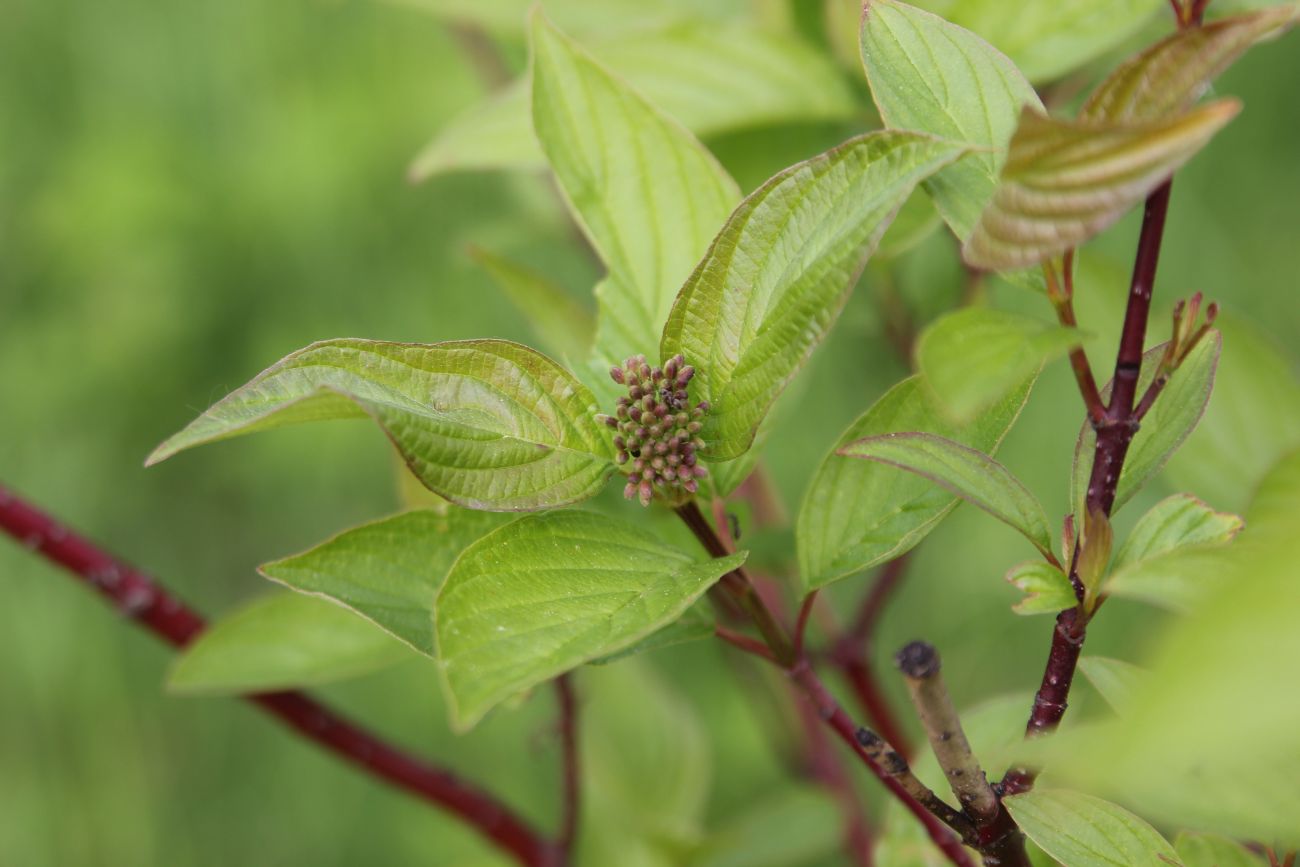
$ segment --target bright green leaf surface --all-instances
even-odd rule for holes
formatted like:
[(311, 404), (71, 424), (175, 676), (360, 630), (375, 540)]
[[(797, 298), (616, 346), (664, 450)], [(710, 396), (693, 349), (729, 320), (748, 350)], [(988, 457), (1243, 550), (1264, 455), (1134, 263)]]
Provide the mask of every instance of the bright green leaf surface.
[(1058, 612), (1078, 605), (1078, 600), (1069, 579), (1060, 568), (1041, 561), (1031, 561), (1014, 566), (1006, 575), (1004, 579), (1026, 593), (1026, 597), (1012, 607), (1015, 612), (1024, 615)]
[(491, 707), (521, 691), (593, 659), (608, 656), (633, 645), (680, 617), (715, 581), (744, 561), (744, 554), (699, 561), (651, 537), (638, 526), (593, 513), (562, 511), (524, 517), (485, 536), (460, 554), (438, 596), (434, 614), (439, 662), (457, 728), (471, 728)]
[(1045, 82), (1057, 78), (1129, 39), (1151, 20), (1154, 13), (1167, 7), (1159, 0), (1055, 0), (1049, 3), (1012, 3), (994, 0), (926, 0), (921, 5), (978, 34), (1008, 55), (1030, 81)]
[(1079, 667), (1089, 681), (1116, 712), (1122, 715), (1126, 713), (1149, 673), (1138, 666), (1118, 659), (1096, 656), (1084, 656), (1079, 661)]
[(655, 632), (628, 648), (608, 656), (592, 660), (592, 664), (602, 665), (617, 661), (633, 655), (676, 645), (708, 639), (714, 637), (716, 626), (716, 618), (712, 615), (705, 602), (700, 602), (688, 609), (680, 618)]
[(1300, 724), (1300, 704), (1287, 684), (1288, 662), (1300, 657), (1300, 597), (1295, 588), (1294, 543), (1300, 531), (1300, 452), (1284, 461), (1267, 479), (1247, 516), (1250, 529), (1236, 544), (1217, 552), (1221, 573), (1185, 617), (1175, 618), (1156, 640), (1148, 663), (1149, 673), (1123, 721), (1107, 722), (1060, 733), (1048, 742), (1029, 746), (1060, 780), (1118, 798), (1155, 821), (1248, 839), (1269, 840), (1284, 848), (1300, 847), (1300, 752), (1295, 747)]
[(917, 341), (916, 356), (918, 368), (946, 410), (957, 420), (965, 421), (1001, 398), (1045, 362), (1066, 352), (1081, 341), (1078, 330), (1048, 324), (1026, 316), (980, 307), (969, 307), (940, 317), (924, 330)]
[(874, 462), (844, 459), (835, 452), (861, 438), (899, 432), (919, 431), (937, 434), (992, 454), (1017, 417), (1027, 397), (1031, 381), (1027, 381), (968, 425), (955, 425), (932, 404), (919, 377), (910, 378), (891, 389), (844, 432), (819, 467), (805, 495), (797, 523), (796, 532), (802, 587), (807, 592), (900, 555), (918, 543), (955, 505), (958, 500), (925, 479)]
[(1215, 324), (1229, 349), (1221, 358), (1215, 378), (1216, 386), (1203, 419), (1182, 448), (1172, 456), (1165, 472), (1173, 487), (1194, 492), (1222, 509), (1243, 510), (1264, 475), (1284, 455), (1300, 446), (1300, 379), (1292, 363), (1268, 334), (1242, 321), (1221, 313)]
[[(581, 701), (580, 749), (582, 757), (584, 815), (582, 824), (584, 841), (596, 842), (595, 851), (585, 851), (592, 864), (681, 864), (681, 850), (695, 843), (702, 833), (713, 773), (712, 743), (695, 709), (664, 675), (642, 659), (627, 659), (610, 666), (582, 669), (576, 685)], [(644, 859), (626, 857), (630, 842), (644, 851)]]
[(1264, 867), (1266, 861), (1235, 841), (1216, 835), (1183, 832), (1175, 838), (1175, 847), (1180, 861), (1183, 867)]
[(1030, 108), (1022, 112), (994, 195), (963, 247), (963, 258), (971, 266), (992, 270), (1008, 270), (1032, 266), (1079, 245), (1115, 222), (1200, 150), (1241, 110), (1238, 102), (1227, 98), (1173, 117), (1121, 124), (1057, 120)]
[(1004, 804), (1025, 834), (1065, 867), (1167, 867), (1169, 862), (1161, 858), (1175, 858), (1174, 850), (1148, 823), (1115, 804), (1078, 792), (1040, 789), (1006, 798)]
[(407, 512), (350, 529), (305, 552), (265, 564), (258, 569), (264, 576), (305, 594), (328, 598), (358, 613), (426, 655), (434, 655), (432, 613), (435, 595), (456, 557), (471, 543), (507, 520), (504, 516), (455, 508), (443, 513), (425, 509)]
[(216, 404), (154, 451), (147, 461), (150, 465), (196, 445), (292, 424), (340, 418), (372, 417), (392, 440), (413, 472), (433, 491), (466, 507), (493, 510), (531, 510), (581, 501), (597, 493), (613, 470), (612, 448), (595, 419), (594, 396), (569, 373), (548, 358), (524, 346), (500, 340), (461, 341), (427, 345), (341, 339), (318, 342), (285, 358)]
[(595, 326), (593, 314), (569, 293), (540, 274), (506, 258), (479, 247), (472, 247), (470, 254), (528, 321), (545, 348), (560, 358), (583, 358), (590, 349)]
[(1124, 63), (1091, 94), (1080, 111), (1080, 119), (1086, 121), (1129, 122), (1168, 116), (1183, 111), (1202, 94), (1213, 80), (1259, 40), (1279, 35), (1300, 17), (1300, 4), (1288, 3), (1282, 6), (1235, 17), (1216, 20), (1199, 27), (1183, 29), (1150, 47)]
[(863, 266), (895, 213), (918, 182), (955, 158), (961, 147), (915, 133), (881, 132), (862, 136), (777, 174), (736, 209), (680, 292), (662, 336), (662, 356), (681, 353), (696, 366), (695, 397), (713, 405), (704, 422), (705, 457), (718, 461), (737, 458), (750, 448), (759, 425), (778, 396), (834, 323)]
[(924, 182), (943, 217), (960, 239), (966, 239), (993, 193), (1005, 152), (1023, 105), (1042, 107), (1031, 85), (1009, 59), (973, 33), (925, 11), (894, 0), (870, 0), (863, 13), (861, 35), (862, 58), (874, 99), (884, 121), (890, 128), (921, 130), (977, 148)]
[[(700, 137), (742, 128), (781, 123), (840, 119), (852, 116), (859, 109), (841, 74), (824, 56), (790, 35), (764, 30), (738, 22), (719, 25), (696, 20), (651, 31), (593, 41), (589, 47), (595, 57), (657, 107)], [(519, 79), (444, 126), (414, 161), (410, 174), (417, 181), (445, 171), (537, 167), (545, 162), (530, 119), (530, 94), (527, 80)]]
[(407, 647), (348, 610), (327, 601), (286, 593), (261, 598), (214, 624), (182, 652), (171, 667), (167, 687), (176, 693), (226, 695), (264, 692), (321, 684), (354, 677), (418, 657)]
[(546, 156), (576, 216), (608, 268), (608, 277), (597, 287), (598, 315), (596, 350), (599, 358), (616, 363), (637, 352), (653, 356), (659, 331), (667, 317), (677, 291), (739, 197), (739, 191), (720, 165), (690, 133), (644, 100), (538, 15), (533, 28), (533, 122)]
[(1048, 558), (1055, 559), (1051, 549), (1051, 532), (1042, 506), (1030, 491), (1003, 466), (981, 451), (934, 434), (905, 432), (885, 434), (856, 440), (837, 451), (840, 455), (880, 462), (921, 476), (977, 506), (1020, 532)]
[[(1113, 513), (1117, 511), (1161, 469), (1170, 456), (1190, 434), (1203, 414), (1213, 386), (1222, 340), (1218, 331), (1211, 331), (1192, 351), (1173, 375), (1143, 421), (1129, 448), (1119, 479)], [(1091, 426), (1085, 423), (1076, 444), (1073, 473), (1072, 502), (1079, 514), (1091, 472), (1096, 436)], [(1144, 353), (1137, 389), (1139, 399), (1152, 380), (1165, 346), (1160, 345)], [(1102, 390), (1102, 397), (1108, 400), (1111, 388), (1110, 382)]]
[(1196, 498), (1186, 494), (1175, 494), (1161, 501), (1140, 518), (1116, 557), (1115, 564), (1116, 571), (1184, 547), (1221, 545), (1231, 541), (1243, 526), (1242, 518), (1228, 513), (1216, 512)]
[(688, 867), (804, 867), (826, 863), (842, 845), (842, 814), (833, 797), (823, 788), (803, 786), (786, 790), (761, 802), (729, 820), (703, 843), (699, 852), (687, 862)]

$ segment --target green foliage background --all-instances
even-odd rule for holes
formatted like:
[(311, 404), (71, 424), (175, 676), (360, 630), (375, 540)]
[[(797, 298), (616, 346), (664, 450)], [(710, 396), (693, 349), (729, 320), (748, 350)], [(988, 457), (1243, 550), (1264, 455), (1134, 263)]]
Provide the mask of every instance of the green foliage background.
[[(155, 574), (214, 617), (266, 588), (253, 567), (397, 508), (388, 445), (366, 424), (293, 429), (192, 454), (145, 473), (141, 460), (169, 432), (275, 359), (318, 338), (342, 336), (422, 341), (484, 336), (529, 340), (528, 326), (465, 253), (471, 242), (525, 261), (585, 298), (599, 271), (577, 246), (546, 181), (517, 174), (448, 175), (411, 187), (402, 174), (430, 132), (481, 97), (482, 86), (445, 28), (420, 11), (365, 2), (198, 0), (169, 6), (135, 0), (11, 0), (0, 33), (0, 479)], [(482, 843), (452, 822), (345, 769), (233, 701), (165, 697), (160, 688), (170, 652), (120, 623), (83, 589), (8, 543), (0, 556), (0, 862), (39, 865), (132, 865), (500, 863)], [(1228, 328), (1224, 367), (1259, 339), (1300, 346), (1300, 304), (1295, 303), (1300, 190), (1294, 86), (1300, 79), (1300, 54), (1293, 39), (1256, 49), (1217, 83), (1248, 108), (1178, 179), (1162, 262), (1155, 333), (1163, 333), (1169, 301), (1200, 289), (1261, 336)], [(1048, 640), (1048, 621), (1011, 615), (1017, 592), (1000, 579), (1022, 546), (1013, 533), (964, 506), (925, 542), (876, 646), (888, 682), (887, 654), (904, 640), (924, 635), (943, 649), (959, 704), (1036, 684)], [(418, 663), (321, 692), (354, 714), (490, 784), (541, 825), (554, 822), (555, 753), (546, 694), (458, 739), (448, 732), (430, 666)], [(878, 272), (869, 271), (834, 333), (782, 406), (787, 421), (770, 439), (768, 464), (792, 514), (815, 465), (842, 427), (905, 373), (882, 334)], [(718, 648), (707, 644), (658, 652), (651, 660), (704, 719), (714, 753), (709, 824), (722, 824), (788, 784)], [(1082, 414), (1067, 368), (1050, 367), (999, 455), (1056, 515), (1066, 511), (1070, 456)], [(708, 142), (747, 192), (776, 170), (865, 128), (865, 121), (732, 133)], [(1137, 223), (1131, 216), (1096, 243), (1081, 276), (1080, 318), (1108, 359)], [(922, 319), (952, 305), (959, 264), (938, 235), (900, 265), (900, 288)], [(1251, 491), (1243, 478), (1183, 462), (1141, 499), (1147, 506), (1178, 484), (1223, 509), (1243, 509)], [(1091, 630), (1089, 653), (1131, 657), (1162, 614), (1117, 600)], [(1017, 289), (992, 288), (1002, 307), (1043, 312), (1040, 301)], [(762, 544), (769, 561), (793, 545), (789, 534)], [(1228, 398), (1216, 393), (1210, 413), (1231, 413)], [(862, 584), (848, 580), (832, 591), (849, 598)], [(1080, 688), (1078, 707), (1096, 701)]]

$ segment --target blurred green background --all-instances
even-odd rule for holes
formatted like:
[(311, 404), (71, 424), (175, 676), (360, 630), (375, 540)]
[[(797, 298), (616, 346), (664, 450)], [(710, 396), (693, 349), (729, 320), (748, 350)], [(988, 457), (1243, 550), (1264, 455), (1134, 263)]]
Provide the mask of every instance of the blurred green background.
[[(583, 296), (598, 276), (542, 178), (501, 174), (446, 175), (416, 187), (403, 180), (408, 162), (435, 129), (481, 97), (485, 88), (447, 28), (423, 11), (356, 0), (197, 0), (171, 5), (132, 0), (7, 0), (0, 21), (0, 479), (162, 579), (212, 616), (265, 589), (254, 567), (397, 507), (389, 448), (371, 426), (343, 424), (295, 429), (198, 452), (145, 472), (141, 460), (158, 441), (273, 360), (318, 338), (348, 336), (420, 341), (482, 336), (530, 340), (527, 324), (464, 253), (470, 242), (515, 256)], [(496, 856), (457, 824), (342, 767), (235, 701), (167, 698), (160, 689), (170, 652), (120, 622), (83, 588), (9, 543), (0, 544), (0, 865), (491, 864)], [(1243, 98), (1247, 110), (1178, 179), (1157, 292), (1164, 301), (1202, 289), (1234, 317), (1223, 364), (1264, 341), (1294, 348), (1300, 340), (1300, 161), (1298, 157), (1300, 56), (1295, 37), (1254, 51), (1216, 87)], [(1009, 613), (1016, 594), (1000, 577), (1021, 552), (1011, 531), (963, 508), (925, 542), (877, 643), (880, 665), (901, 641), (924, 635), (944, 650), (959, 704), (1036, 685), (1051, 622)], [(415, 664), (323, 692), (376, 727), (493, 786), (540, 824), (554, 823), (555, 757), (548, 693), (458, 739), (448, 733), (429, 668)], [(884, 340), (877, 304), (883, 271), (869, 271), (831, 339), (785, 402), (786, 424), (771, 441), (769, 467), (793, 515), (808, 475), (841, 429), (906, 370)], [(786, 774), (715, 646), (658, 652), (648, 661), (702, 719), (712, 766), (707, 825), (719, 826), (780, 792)], [(1082, 410), (1063, 364), (1046, 372), (1001, 455), (1058, 515)], [(828, 147), (864, 122), (733, 133), (710, 142), (748, 190), (781, 166)], [(1131, 217), (1100, 240), (1085, 265), (1079, 318), (1098, 336), (1093, 358), (1106, 364), (1136, 224)], [(893, 277), (920, 320), (955, 302), (960, 273), (948, 241), (938, 235), (897, 265)], [(1184, 455), (1149, 501), (1179, 482), (1223, 508), (1242, 508), (1255, 479), (1201, 473), (1205, 445)], [(1089, 648), (1122, 657), (1138, 647), (1161, 615), (1117, 601), (1097, 623)], [(779, 532), (753, 541), (777, 570), (792, 537)], [(999, 305), (1049, 314), (1039, 299), (994, 286)], [(1291, 394), (1296, 353), (1284, 354), (1277, 388)], [(1210, 416), (1230, 425), (1233, 408), (1216, 398)], [(847, 581), (835, 593), (850, 599), (863, 582)]]

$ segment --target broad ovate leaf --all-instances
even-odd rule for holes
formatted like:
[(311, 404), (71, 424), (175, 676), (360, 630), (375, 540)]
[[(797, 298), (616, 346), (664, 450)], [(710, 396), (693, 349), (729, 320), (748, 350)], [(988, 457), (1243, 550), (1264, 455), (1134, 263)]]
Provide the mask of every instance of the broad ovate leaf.
[(917, 474), (969, 502), (1020, 532), (1051, 562), (1057, 560), (1051, 549), (1051, 532), (1045, 512), (1036, 497), (1005, 467), (983, 452), (935, 434), (913, 432), (880, 434), (856, 440), (837, 450), (838, 455), (874, 461)]
[(454, 723), (459, 730), (471, 727), (497, 703), (588, 661), (618, 653), (678, 619), (716, 580), (742, 563), (745, 555), (699, 560), (659, 541), (637, 525), (582, 511), (556, 511), (517, 519), (473, 543), (458, 557), (436, 599), (434, 619), (439, 663)]
[(170, 668), (168, 689), (179, 694), (236, 695), (312, 686), (358, 676), (417, 657), (410, 648), (348, 610), (324, 600), (282, 592), (259, 599), (213, 624), (182, 652)]
[(1036, 265), (1083, 243), (1115, 222), (1206, 145), (1240, 110), (1240, 102), (1226, 98), (1174, 116), (1129, 123), (1070, 121), (1053, 118), (1034, 109), (1025, 109), (1009, 145), (1008, 155), (994, 195), (963, 247), (963, 257), (970, 266), (991, 270), (1009, 270)]
[(1236, 841), (1218, 835), (1182, 832), (1176, 837), (1174, 843), (1182, 867), (1264, 867), (1267, 863), (1263, 857), (1252, 852)]
[(686, 129), (650, 104), (560, 32), (538, 12), (532, 29), (532, 117), (537, 136), (572, 210), (609, 271), (597, 289), (598, 312), (596, 351), (603, 360), (616, 363), (633, 354), (651, 355), (677, 291), (740, 196), (737, 187), (713, 157)]
[(537, 272), (505, 257), (476, 246), (470, 248), (470, 255), (492, 278), (495, 283), (531, 326), (544, 347), (559, 358), (584, 358), (591, 346), (595, 327), (593, 314), (568, 292)]
[(922, 134), (886, 131), (861, 136), (779, 173), (740, 203), (679, 293), (663, 333), (660, 351), (665, 358), (681, 352), (696, 368), (695, 396), (712, 404), (704, 420), (705, 457), (717, 461), (733, 460), (748, 451), (769, 408), (832, 326), (866, 262), (892, 218), (916, 184), (960, 155), (963, 147)]
[[(713, 23), (695, 19), (649, 30), (585, 40), (593, 56), (653, 104), (699, 137), (772, 124), (839, 120), (853, 116), (859, 108), (843, 76), (825, 56), (795, 36), (740, 22)], [(444, 171), (535, 168), (545, 163), (530, 117), (531, 92), (527, 79), (520, 78), (446, 124), (413, 161), (409, 176), (417, 182)]]
[(1001, 398), (1045, 362), (1068, 351), (1081, 342), (1082, 335), (1076, 330), (1042, 322), (1031, 317), (982, 307), (968, 307), (942, 316), (924, 329), (916, 344), (916, 361), (920, 371), (944, 408), (957, 420), (964, 421)]
[(1117, 571), (1181, 548), (1197, 546), (1212, 546), (1225, 544), (1233, 539), (1244, 525), (1240, 516), (1215, 511), (1198, 499), (1188, 494), (1175, 494), (1159, 502), (1140, 518), (1117, 555), (1115, 565)]
[[(1192, 351), (1173, 374), (1145, 417), (1128, 450), (1117, 485), (1117, 491), (1112, 513), (1116, 512), (1159, 471), (1197, 425), (1210, 398), (1222, 344), (1218, 331), (1210, 331)], [(1076, 514), (1081, 514), (1094, 458), (1096, 435), (1090, 424), (1084, 423), (1076, 446), (1072, 477), (1072, 499)], [(1143, 354), (1136, 394), (1140, 397), (1150, 385), (1165, 349), (1163, 344)], [(1108, 399), (1114, 383), (1107, 383), (1102, 390), (1102, 399)]]
[(1014, 566), (1004, 578), (1027, 595), (1012, 607), (1017, 614), (1027, 615), (1057, 612), (1075, 607), (1078, 602), (1074, 589), (1067, 575), (1058, 567), (1042, 561), (1031, 561)]
[(1242, 839), (1266, 840), (1279, 849), (1300, 847), (1300, 750), (1296, 750), (1296, 732), (1300, 730), (1300, 706), (1289, 686), (1290, 661), (1300, 657), (1300, 595), (1296, 591), (1294, 544), (1300, 529), (1300, 456), (1299, 452), (1281, 463), (1268, 477), (1248, 514), (1249, 529), (1236, 544), (1217, 550), (1220, 574), (1183, 617), (1171, 618), (1153, 629), (1144, 666), (1149, 669), (1124, 718), (1075, 727), (1021, 748), (1049, 767), (1057, 781), (1118, 799), (1150, 819), (1175, 827), (1189, 827)]
[(1278, 35), (1293, 25), (1300, 16), (1300, 4), (1292, 3), (1210, 22), (1198, 27), (1181, 29), (1125, 62), (1101, 83), (1080, 109), (1080, 119), (1086, 121), (1132, 122), (1172, 115), (1182, 112), (1204, 93), (1212, 81), (1258, 41)]
[(1144, 681), (1150, 675), (1139, 666), (1118, 659), (1096, 656), (1084, 656), (1078, 662), (1079, 667), (1089, 681), (1116, 713), (1123, 715), (1127, 712)]
[(922, 131), (973, 146), (970, 152), (923, 183), (945, 221), (960, 239), (967, 238), (993, 193), (1007, 146), (1023, 106), (1042, 107), (1033, 87), (1009, 59), (978, 36), (927, 11), (893, 0), (869, 0), (864, 7), (861, 28), (861, 55), (873, 98), (887, 127)]
[(1167, 8), (1161, 0), (1055, 0), (1049, 3), (1011, 3), (995, 0), (924, 0), (921, 5), (943, 15), (947, 19), (980, 35), (1008, 55), (1030, 81), (1046, 83), (1058, 78), (1131, 38), (1158, 12)]
[(925, 432), (939, 435), (992, 455), (1024, 405), (1032, 380), (1028, 380), (969, 424), (959, 425), (948, 419), (932, 402), (920, 377), (910, 377), (887, 392), (840, 436), (814, 475), (801, 506), (796, 531), (802, 590), (815, 589), (900, 555), (918, 543), (957, 504), (957, 499), (925, 478), (871, 461), (849, 460), (837, 455), (838, 450), (862, 438), (902, 432)]
[(349, 529), (305, 552), (268, 563), (258, 568), (262, 575), (301, 593), (326, 598), (355, 612), (427, 656), (434, 656), (432, 613), (435, 595), (456, 557), (470, 544), (508, 519), (497, 514), (454, 508), (442, 512), (429, 509), (413, 510)]
[(473, 340), (424, 345), (350, 339), (321, 341), (288, 356), (208, 409), (187, 427), (160, 445), (145, 462), (149, 466), (190, 447), (250, 433), (311, 421), (370, 416), (385, 431), (415, 475), (431, 490), (462, 506), (487, 510), (533, 510), (581, 501), (597, 493), (614, 470), (612, 447), (596, 418), (595, 398), (573, 375), (542, 354), (521, 345), (502, 340)]
[(1079, 792), (1063, 790), (1038, 789), (1005, 798), (1003, 803), (1023, 832), (1063, 867), (1162, 867), (1177, 860), (1173, 847), (1145, 821), (1116, 804)]

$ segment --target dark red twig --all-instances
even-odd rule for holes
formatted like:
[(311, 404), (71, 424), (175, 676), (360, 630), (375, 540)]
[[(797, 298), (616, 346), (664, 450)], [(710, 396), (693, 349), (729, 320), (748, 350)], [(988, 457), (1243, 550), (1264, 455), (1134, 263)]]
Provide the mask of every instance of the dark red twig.
[[(1168, 207), (1172, 180), (1159, 186), (1146, 201), (1123, 326), (1117, 352), (1112, 390), (1104, 422), (1095, 425), (1097, 434), (1092, 468), (1085, 499), (1085, 510), (1111, 515), (1124, 460), (1137, 428), (1134, 410), (1154, 283)], [(1081, 606), (1061, 612), (1057, 619), (1047, 663), (1026, 728), (1026, 735), (1031, 737), (1056, 729), (1067, 709), (1070, 689), (1085, 638), (1088, 619)], [(1031, 789), (1037, 772), (1027, 767), (1015, 767), (1004, 776), (1001, 785), (1006, 795)], [(1076, 543), (1069, 576), (1076, 587), (1080, 586), (1077, 570), (1079, 548)]]
[[(961, 840), (945, 822), (951, 822), (966, 831), (967, 820), (927, 790), (927, 805), (915, 796), (925, 788), (911, 774), (906, 762), (874, 732), (855, 725), (818, 677), (806, 656), (796, 655), (795, 646), (755, 591), (743, 566), (723, 577), (718, 586), (722, 591), (731, 595), (752, 617), (767, 646), (759, 654), (784, 669), (814, 707), (818, 715), (902, 804), (922, 823), (933, 842), (958, 867), (975, 867)], [(722, 557), (730, 552), (693, 499), (674, 510), (711, 556)], [(879, 746), (876, 753), (890, 755), (891, 767), (883, 767), (865, 747), (863, 740)], [(756, 652), (736, 638), (745, 638), (720, 629), (718, 634), (738, 647)], [(914, 791), (909, 791), (903, 781), (914, 782)]]
[(805, 639), (809, 618), (817, 601), (818, 591), (814, 590), (807, 594), (802, 603), (797, 617), (794, 640), (795, 644), (795, 654), (801, 658), (804, 654)]
[(878, 682), (869, 660), (872, 639), (876, 625), (887, 603), (905, 575), (909, 557), (904, 555), (889, 562), (880, 570), (863, 599), (853, 623), (832, 645), (830, 657), (852, 690), (861, 708), (887, 741), (904, 757), (910, 759), (913, 755), (910, 742)]
[[(494, 796), (445, 770), (430, 765), (395, 748), (302, 693), (286, 691), (245, 696), (249, 701), (302, 735), (373, 776), (433, 804), (465, 821), (485, 838), (527, 867), (559, 867), (556, 847)], [(205, 629), (204, 620), (150, 577), (119, 560), (0, 485), (0, 529), (37, 554), (58, 565), (95, 588), (118, 612), (172, 645), (182, 649)]]
[(570, 862), (577, 831), (581, 808), (581, 772), (578, 736), (578, 707), (571, 674), (567, 673), (555, 679), (562, 755), (562, 811), (556, 844), (559, 854), (559, 864), (566, 864)]

